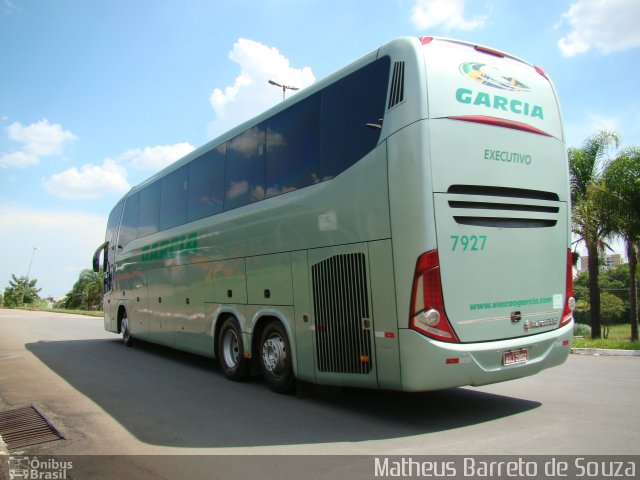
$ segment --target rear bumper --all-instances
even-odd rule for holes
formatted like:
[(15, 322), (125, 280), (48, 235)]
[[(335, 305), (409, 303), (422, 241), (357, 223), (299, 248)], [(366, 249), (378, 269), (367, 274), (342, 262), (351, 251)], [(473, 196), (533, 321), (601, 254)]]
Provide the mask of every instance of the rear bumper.
[[(563, 327), (547, 332), (520, 338), (490, 342), (463, 344), (453, 344), (432, 340), (412, 330), (402, 328), (399, 333), (402, 380), (402, 390), (407, 391), (423, 391), (470, 385), (477, 386), (514, 379), (534, 374), (546, 368), (562, 364), (570, 352), (574, 323), (573, 320)], [(503, 352), (527, 348), (529, 358), (526, 363), (507, 366), (503, 365)]]

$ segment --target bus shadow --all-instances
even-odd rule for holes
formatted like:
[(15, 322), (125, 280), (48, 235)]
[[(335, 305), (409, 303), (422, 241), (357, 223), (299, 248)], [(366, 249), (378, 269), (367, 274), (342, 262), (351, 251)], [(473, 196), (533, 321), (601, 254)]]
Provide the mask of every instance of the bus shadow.
[(303, 398), (274, 394), (258, 377), (242, 384), (226, 380), (213, 360), (138, 341), (136, 348), (126, 348), (119, 340), (91, 340), (41, 342), (27, 344), (26, 348), (76, 389), (99, 405), (125, 428), (141, 441), (153, 445), (198, 448), (241, 447), (367, 441), (426, 434), (473, 425), (525, 412), (541, 405), (537, 402), (461, 388), (435, 392), (415, 393), (400, 393), (353, 389), (314, 388)]

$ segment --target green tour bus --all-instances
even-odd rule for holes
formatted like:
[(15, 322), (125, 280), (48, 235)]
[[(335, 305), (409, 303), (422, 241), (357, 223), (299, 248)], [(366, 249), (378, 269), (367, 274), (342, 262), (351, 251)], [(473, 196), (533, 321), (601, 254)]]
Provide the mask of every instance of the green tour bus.
[(573, 327), (572, 266), (570, 250), (568, 167), (560, 109), (553, 85), (542, 69), (503, 52), (464, 42), (429, 37), (405, 38), (392, 41), (189, 154), (132, 189), (116, 205), (109, 216), (105, 240), (93, 257), (94, 270), (104, 269), (104, 324), (107, 331), (121, 333), (127, 346), (138, 339), (216, 358), (226, 378), (239, 381), (259, 371), (273, 391), (287, 392), (295, 388), (296, 381), (406, 391), (420, 391), (498, 382), (525, 376), (564, 362), (570, 351)]

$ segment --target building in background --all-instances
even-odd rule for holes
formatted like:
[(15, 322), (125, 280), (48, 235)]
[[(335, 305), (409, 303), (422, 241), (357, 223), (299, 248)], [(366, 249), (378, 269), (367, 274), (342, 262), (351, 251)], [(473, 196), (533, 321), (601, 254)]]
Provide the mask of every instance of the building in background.
[[(601, 256), (600, 267), (601, 270), (608, 270), (614, 268), (623, 263), (621, 254), (610, 254), (602, 257)], [(580, 256), (580, 267), (578, 273), (588, 270), (588, 256)]]

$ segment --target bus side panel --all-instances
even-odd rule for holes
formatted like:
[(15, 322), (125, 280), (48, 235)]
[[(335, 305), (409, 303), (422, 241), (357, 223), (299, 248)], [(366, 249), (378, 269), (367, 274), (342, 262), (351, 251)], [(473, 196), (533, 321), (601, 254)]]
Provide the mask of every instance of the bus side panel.
[(421, 121), (412, 124), (388, 138), (390, 218), (393, 243), (393, 259), (396, 289), (398, 328), (408, 328), (409, 308), (414, 271), (417, 258), (423, 253), (436, 247), (433, 197), (430, 193), (430, 156), (427, 142), (429, 131), (427, 121)]
[(291, 254), (288, 252), (283, 253), (246, 258), (247, 291), (248, 303), (256, 305), (293, 305), (293, 290), (291, 274)]
[(145, 273), (148, 280), (149, 339), (154, 342), (168, 346), (175, 347), (175, 336), (174, 327), (171, 317), (171, 306), (170, 304), (173, 287), (171, 283), (171, 268), (164, 268), (150, 270)]
[(212, 319), (205, 317), (204, 303), (213, 301), (213, 262), (204, 262), (182, 266), (172, 267), (172, 283), (174, 288), (171, 300), (171, 306), (174, 314), (173, 319), (173, 327), (175, 331), (175, 344), (178, 349), (213, 357), (214, 347), (214, 342), (210, 335), (212, 327)]
[(392, 249), (390, 240), (375, 241), (368, 244), (373, 316), (375, 320), (375, 337), (376, 366), (378, 374), (378, 384), (380, 388), (394, 390), (401, 389), (398, 329), (396, 314), (395, 287), (394, 283)]
[(223, 304), (247, 304), (246, 266), (246, 260), (243, 258), (224, 260), (216, 262), (215, 273), (214, 294), (216, 303)]
[(117, 302), (111, 301), (116, 299), (115, 293), (113, 290), (106, 293), (103, 298), (104, 326), (105, 330), (110, 332), (117, 333), (117, 310), (115, 307), (117, 306)]
[(125, 268), (119, 269), (116, 274), (116, 287), (113, 292), (112, 298), (112, 302), (123, 306), (126, 310), (129, 321), (129, 328), (132, 335), (139, 338), (144, 338), (148, 333), (149, 327), (148, 304), (148, 294), (147, 279), (144, 273), (137, 268), (136, 263), (127, 263)]
[(295, 319), (296, 341), (295, 347), (297, 354), (297, 373), (300, 380), (316, 383), (314, 360), (313, 335), (312, 324), (312, 310), (310, 292), (308, 286), (310, 285), (308, 261), (306, 251), (297, 251), (291, 253), (293, 293), (295, 308)]

